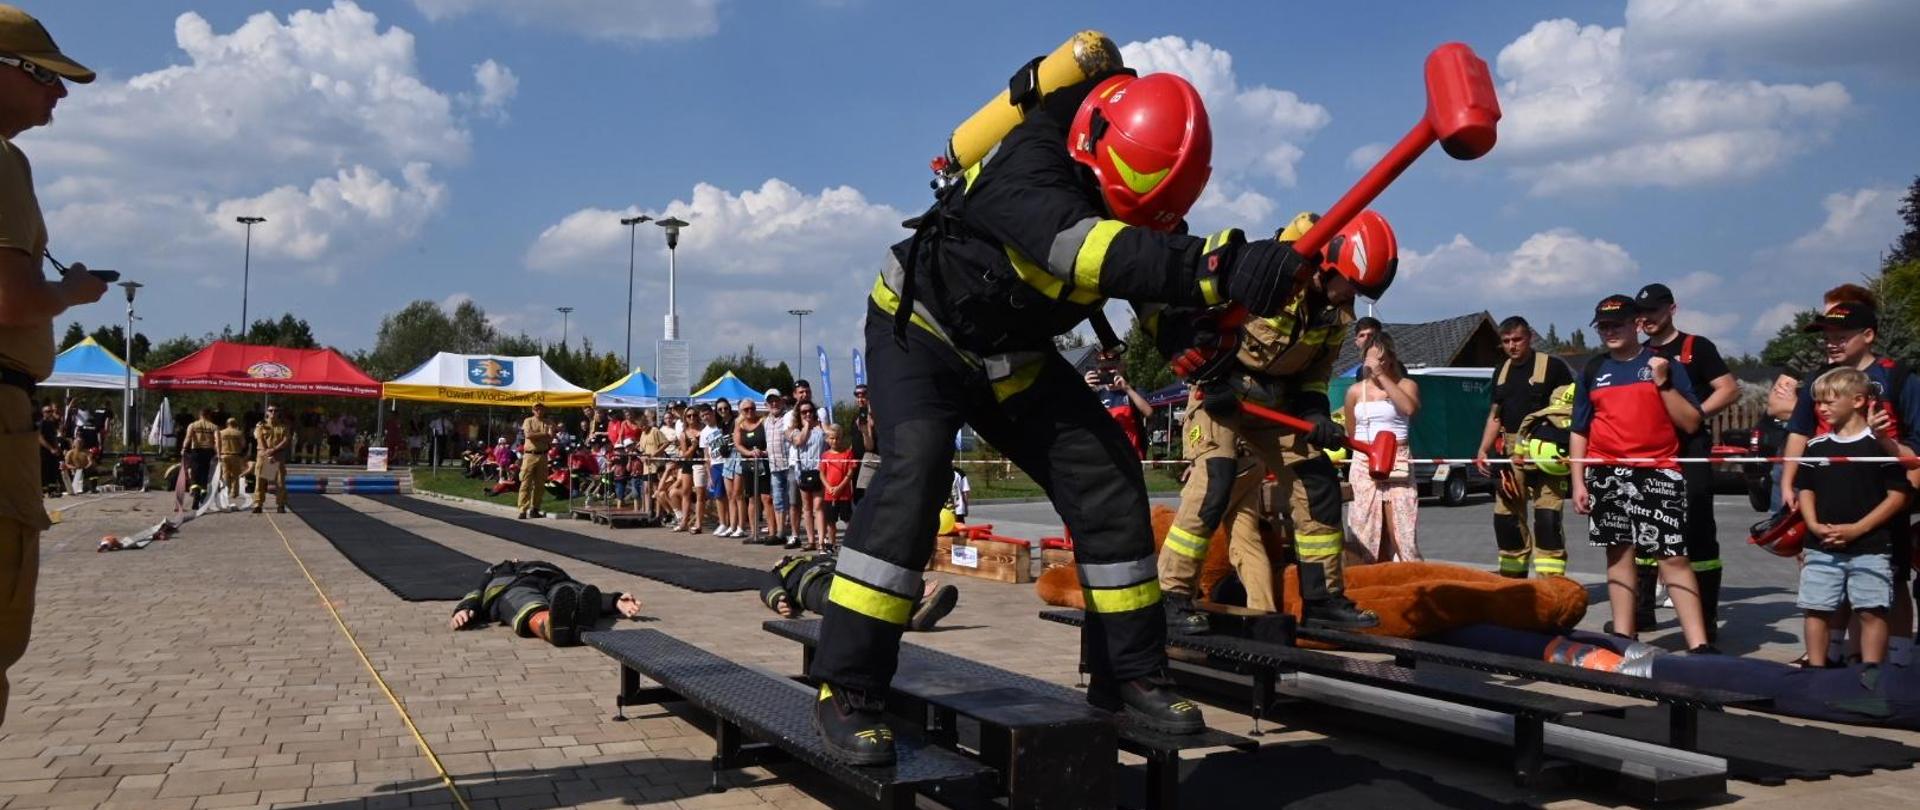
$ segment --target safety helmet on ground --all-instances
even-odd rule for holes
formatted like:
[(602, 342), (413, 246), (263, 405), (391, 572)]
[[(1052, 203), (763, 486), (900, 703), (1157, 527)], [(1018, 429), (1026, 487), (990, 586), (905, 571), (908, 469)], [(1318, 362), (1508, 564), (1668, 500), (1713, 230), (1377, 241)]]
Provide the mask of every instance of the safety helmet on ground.
[(1783, 509), (1751, 526), (1749, 543), (1778, 556), (1793, 557), (1798, 556), (1804, 546), (1807, 524), (1796, 509)]
[(1124, 74), (1113, 76), (1097, 84), (1077, 111), (1068, 132), (1068, 150), (1073, 159), (1093, 170), (1111, 216), (1129, 224), (1168, 232), (1180, 224), (1209, 180), (1212, 142), (1208, 116), (1198, 91), (1185, 79), (1167, 72), (1137, 77)]
[(1361, 295), (1378, 300), (1392, 283), (1397, 273), (1398, 254), (1395, 233), (1385, 217), (1372, 210), (1365, 210), (1356, 216), (1329, 241), (1325, 249), (1324, 266), (1349, 280)]

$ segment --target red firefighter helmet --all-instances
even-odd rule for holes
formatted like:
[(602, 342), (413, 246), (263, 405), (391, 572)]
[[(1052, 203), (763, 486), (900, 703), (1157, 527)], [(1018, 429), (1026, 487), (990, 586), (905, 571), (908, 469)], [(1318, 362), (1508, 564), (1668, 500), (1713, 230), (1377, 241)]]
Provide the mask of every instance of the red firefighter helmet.
[(1324, 254), (1324, 264), (1329, 269), (1348, 279), (1362, 295), (1377, 300), (1385, 293), (1397, 274), (1397, 239), (1391, 226), (1383, 216), (1370, 209), (1359, 213), (1328, 242)]
[(1806, 537), (1806, 524), (1797, 510), (1785, 509), (1751, 525), (1749, 543), (1773, 554), (1784, 557), (1796, 557), (1801, 551)]
[(1164, 231), (1175, 229), (1198, 198), (1209, 179), (1212, 141), (1208, 116), (1199, 94), (1190, 83), (1175, 74), (1155, 73), (1140, 77), (1120, 74), (1099, 82), (1080, 107), (1068, 131), (1069, 155), (1094, 171), (1111, 215), (1128, 224)]

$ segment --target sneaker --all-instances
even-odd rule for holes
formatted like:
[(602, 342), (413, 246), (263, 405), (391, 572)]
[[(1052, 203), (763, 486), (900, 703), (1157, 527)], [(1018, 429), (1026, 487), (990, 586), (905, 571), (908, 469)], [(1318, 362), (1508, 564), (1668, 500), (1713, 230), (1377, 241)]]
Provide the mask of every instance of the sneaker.
[(792, 536), (789, 536), (785, 539), (784, 548), (790, 550), (796, 550), (802, 548), (799, 539)]
[(1210, 631), (1210, 622), (1205, 613), (1194, 608), (1191, 597), (1181, 593), (1168, 592), (1163, 595), (1162, 602), (1168, 633), (1180, 635), (1204, 635)]
[(562, 583), (554, 588), (549, 596), (549, 640), (555, 646), (573, 646), (579, 643), (579, 629), (578, 625), (581, 603), (581, 592), (579, 587), (570, 583)]
[(1324, 599), (1307, 602), (1304, 606), (1306, 624), (1327, 629), (1365, 629), (1379, 626), (1379, 617), (1375, 612), (1361, 609), (1342, 595), (1331, 595)]
[(827, 747), (837, 756), (853, 765), (868, 766), (891, 764), (895, 759), (893, 733), (883, 718), (884, 704), (859, 690), (839, 688), (823, 683), (820, 688), (813, 715), (813, 724)]
[(952, 611), (957, 604), (959, 593), (957, 588), (950, 584), (943, 584), (937, 588), (932, 595), (921, 600), (913, 612), (909, 624), (909, 630), (925, 632), (933, 629), (938, 622)]
[(1171, 678), (1163, 673), (1125, 682), (1117, 688), (1102, 688), (1097, 685), (1088, 692), (1088, 701), (1098, 708), (1123, 712), (1128, 720), (1159, 732), (1171, 734), (1194, 734), (1205, 730), (1204, 718), (1198, 705), (1174, 693)]

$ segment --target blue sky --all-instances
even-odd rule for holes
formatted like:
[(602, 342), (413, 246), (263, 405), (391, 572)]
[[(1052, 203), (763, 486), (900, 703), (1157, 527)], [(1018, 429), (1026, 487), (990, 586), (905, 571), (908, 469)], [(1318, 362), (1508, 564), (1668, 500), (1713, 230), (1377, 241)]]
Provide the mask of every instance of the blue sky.
[[(1136, 67), (1178, 70), (1200, 85), (1216, 124), (1215, 179), (1193, 222), (1266, 232), (1298, 210), (1325, 208), (1360, 174), (1361, 158), (1403, 133), (1422, 109), (1421, 60), (1439, 42), (1463, 40), (1494, 66), (1506, 114), (1495, 153), (1471, 164), (1430, 153), (1375, 205), (1395, 223), (1403, 253), (1402, 281), (1379, 305), (1386, 320), (1424, 320), (1484, 309), (1566, 327), (1583, 322), (1595, 299), (1659, 279), (1680, 293), (1683, 323), (1737, 350), (1750, 350), (1825, 287), (1866, 274), (1898, 229), (1898, 194), (1920, 169), (1911, 146), (1920, 108), (1920, 4), (1895, 0), (1353, 3), (1197, 3), (1172, 16), (1164, 2), (973, 3), (974, 38), (932, 23), (927, 4), (873, 0), (400, 0), (323, 3), (66, 0), (26, 5), (102, 81), (74, 88), (51, 126), (20, 139), (35, 165), (57, 257), (117, 268), (142, 282), (142, 330), (156, 337), (216, 331), (238, 318), (242, 212), (270, 217), (255, 233), (251, 314), (297, 313), (340, 348), (369, 347), (381, 316), (414, 299), (476, 300), (506, 329), (559, 339), (558, 306), (574, 306), (571, 333), (619, 350), (625, 334), (626, 215), (672, 213), (694, 222), (680, 248), (682, 327), (696, 362), (752, 344), (778, 358), (794, 353), (793, 307), (811, 307), (806, 344), (826, 343), (842, 397), (867, 287), (901, 219), (926, 205), (927, 163), (954, 124), (1004, 84), (1012, 69), (1084, 27), (1108, 31)], [(664, 309), (666, 255), (659, 230), (641, 226), (634, 332), (636, 362), (648, 366)], [(121, 307), (103, 303), (76, 313), (87, 324), (118, 322)]]

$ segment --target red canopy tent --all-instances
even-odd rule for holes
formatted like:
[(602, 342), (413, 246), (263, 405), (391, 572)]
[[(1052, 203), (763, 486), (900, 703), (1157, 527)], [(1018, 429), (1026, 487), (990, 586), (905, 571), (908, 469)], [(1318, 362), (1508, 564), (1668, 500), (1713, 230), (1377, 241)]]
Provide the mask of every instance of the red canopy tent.
[(141, 387), (160, 391), (203, 390), (269, 394), (337, 396), (363, 398), (379, 398), (381, 385), (332, 349), (295, 349), (217, 341), (170, 365), (149, 371), (141, 380)]

